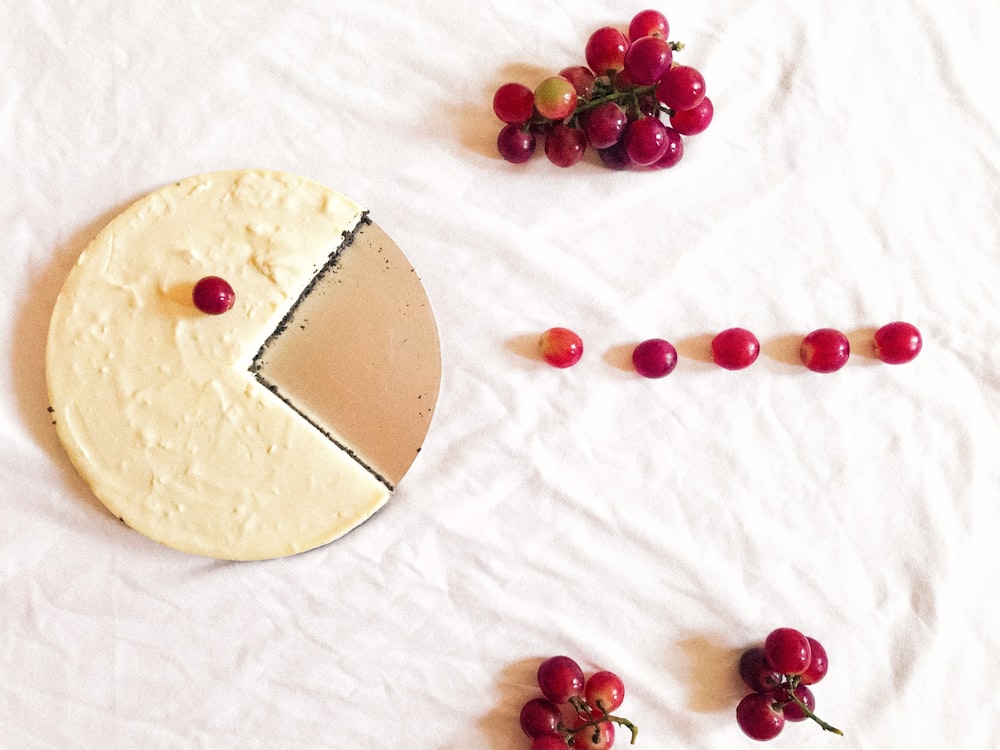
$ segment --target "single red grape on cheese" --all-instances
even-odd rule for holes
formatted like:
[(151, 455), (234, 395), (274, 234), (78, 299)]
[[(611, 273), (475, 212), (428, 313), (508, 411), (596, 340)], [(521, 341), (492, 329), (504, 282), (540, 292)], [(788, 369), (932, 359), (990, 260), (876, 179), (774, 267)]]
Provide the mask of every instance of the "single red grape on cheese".
[(201, 312), (211, 315), (218, 315), (229, 311), (235, 303), (235, 293), (231, 285), (223, 278), (216, 276), (207, 276), (199, 280), (195, 285), (192, 292), (193, 303)]

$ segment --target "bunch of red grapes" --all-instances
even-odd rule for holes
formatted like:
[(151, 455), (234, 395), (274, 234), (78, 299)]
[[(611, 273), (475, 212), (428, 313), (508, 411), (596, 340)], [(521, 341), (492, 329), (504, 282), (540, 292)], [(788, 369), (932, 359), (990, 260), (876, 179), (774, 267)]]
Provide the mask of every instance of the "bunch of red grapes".
[(843, 735), (840, 730), (817, 717), (814, 712), (815, 698), (810, 687), (821, 680), (827, 672), (828, 662), (825, 648), (816, 640), (792, 628), (776, 628), (768, 634), (762, 646), (752, 647), (742, 653), (739, 664), (739, 673), (744, 683), (754, 691), (740, 701), (736, 710), (737, 724), (749, 738), (762, 741), (776, 738), (788, 721), (795, 722), (810, 719), (818, 723), (824, 730)]
[(520, 714), (520, 727), (530, 739), (530, 750), (607, 750), (614, 745), (616, 724), (627, 728), (631, 734), (630, 744), (634, 742), (639, 729), (627, 719), (612, 714), (624, 701), (624, 684), (617, 675), (609, 671), (599, 671), (586, 678), (579, 664), (568, 656), (553, 656), (542, 662), (537, 670), (537, 680), (542, 696), (531, 699), (522, 708)]
[(494, 93), (493, 110), (504, 124), (497, 139), (498, 153), (510, 163), (523, 163), (533, 156), (539, 138), (543, 139), (545, 156), (558, 167), (568, 167), (580, 162), (588, 148), (597, 150), (604, 165), (619, 170), (643, 167), (660, 169), (675, 166), (684, 154), (684, 137), (701, 133), (710, 125), (714, 112), (711, 100), (706, 97), (705, 77), (695, 68), (675, 63), (672, 56), (684, 46), (668, 40), (669, 24), (662, 12), (645, 9), (634, 16), (626, 32), (610, 25), (597, 29), (590, 37), (585, 48), (586, 66), (578, 65), (565, 68), (531, 89), (518, 82), (505, 83)]

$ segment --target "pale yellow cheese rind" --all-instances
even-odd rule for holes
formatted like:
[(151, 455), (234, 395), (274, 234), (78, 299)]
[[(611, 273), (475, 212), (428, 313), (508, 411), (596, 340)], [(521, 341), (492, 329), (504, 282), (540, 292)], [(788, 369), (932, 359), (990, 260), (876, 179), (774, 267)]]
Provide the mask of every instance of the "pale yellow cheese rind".
[[(259, 383), (249, 371), (250, 361), (316, 274), (363, 217), (359, 204), (313, 181), (278, 172), (240, 169), (194, 177), (156, 191), (127, 208), (92, 241), (71, 271), (54, 308), (48, 337), (46, 371), (53, 421), (72, 462), (107, 508), (131, 527), (157, 541), (185, 552), (233, 560), (267, 559), (302, 552), (334, 540), (365, 520), (388, 500), (389, 488)], [(194, 283), (209, 274), (226, 278), (237, 293), (233, 309), (217, 317), (200, 312), (190, 300)]]

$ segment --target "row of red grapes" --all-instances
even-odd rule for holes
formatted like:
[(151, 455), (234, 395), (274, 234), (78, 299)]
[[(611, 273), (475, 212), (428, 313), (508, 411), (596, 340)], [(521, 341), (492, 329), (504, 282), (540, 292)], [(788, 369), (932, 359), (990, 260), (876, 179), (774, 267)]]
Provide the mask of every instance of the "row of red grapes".
[[(846, 335), (837, 329), (822, 328), (805, 335), (800, 346), (800, 358), (807, 369), (821, 373), (835, 372), (845, 365), (850, 355), (850, 344)], [(916, 358), (922, 348), (922, 335), (913, 324), (903, 321), (895, 321), (878, 328), (873, 337), (872, 346), (875, 357), (886, 364), (905, 364)], [(730, 370), (742, 370), (753, 364), (760, 354), (760, 342), (754, 333), (744, 328), (736, 327), (719, 332), (711, 340), (711, 358), (718, 366)], [(632, 360), (636, 371), (645, 378), (664, 378), (675, 369), (678, 359), (676, 348), (669, 342), (659, 337), (640, 342), (633, 351)], [(552, 327), (539, 336), (539, 351), (543, 359), (550, 365), (561, 368), (571, 367), (579, 362), (583, 354), (583, 342), (578, 334), (566, 327)]]
[(497, 138), (497, 149), (507, 162), (522, 163), (533, 157), (539, 137), (544, 140), (544, 152), (549, 161), (560, 167), (569, 167), (580, 162), (589, 147), (596, 150), (605, 166), (620, 170), (641, 167), (661, 169), (675, 166), (684, 154), (684, 137), (704, 132), (714, 117), (714, 107), (706, 92), (705, 78), (696, 68), (675, 63), (673, 57), (684, 45), (668, 41), (669, 25), (663, 13), (647, 9), (633, 16), (626, 32), (610, 25), (593, 31), (585, 47), (586, 65), (570, 65), (532, 88), (517, 82), (503, 83), (495, 93), (492, 108), (504, 125)]

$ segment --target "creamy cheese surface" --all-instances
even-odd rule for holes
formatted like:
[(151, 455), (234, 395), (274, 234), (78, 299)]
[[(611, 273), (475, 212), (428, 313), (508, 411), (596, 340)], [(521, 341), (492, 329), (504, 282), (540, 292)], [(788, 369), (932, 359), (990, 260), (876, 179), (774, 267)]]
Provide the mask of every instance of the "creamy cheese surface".
[[(161, 189), (136, 202), (106, 226), (81, 255), (67, 279), (54, 308), (47, 345), (47, 379), (55, 426), (72, 462), (107, 508), (135, 530), (179, 550), (226, 559), (265, 559), (297, 553), (330, 542), (364, 521), (389, 499), (386, 485), (292, 410), (250, 374), (251, 360), (316, 274), (363, 218), (361, 206), (314, 181), (278, 172), (240, 170), (193, 177)], [(235, 307), (220, 316), (203, 314), (191, 303), (193, 284), (209, 275), (224, 277), (236, 291)]]

